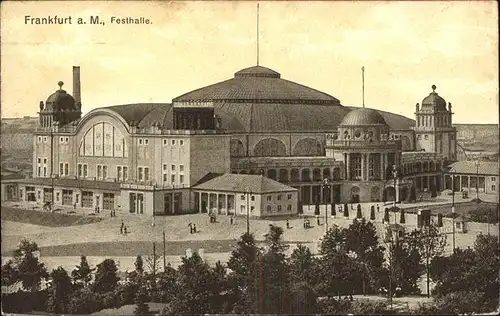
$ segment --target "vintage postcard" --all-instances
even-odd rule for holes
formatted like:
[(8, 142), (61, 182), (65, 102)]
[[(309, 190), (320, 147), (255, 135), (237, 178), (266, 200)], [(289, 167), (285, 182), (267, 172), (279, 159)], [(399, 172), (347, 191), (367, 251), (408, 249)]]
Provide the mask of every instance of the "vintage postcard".
[(155, 315), (254, 314), (497, 314), (499, 310), (499, 124), (498, 10), (496, 1), (3, 1), (1, 5), (1, 209), (2, 314)]

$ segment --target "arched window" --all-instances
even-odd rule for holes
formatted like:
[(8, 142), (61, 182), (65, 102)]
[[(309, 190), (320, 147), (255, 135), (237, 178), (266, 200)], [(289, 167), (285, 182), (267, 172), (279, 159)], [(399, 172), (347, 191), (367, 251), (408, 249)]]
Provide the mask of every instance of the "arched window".
[(303, 169), (301, 173), (301, 181), (304, 182), (311, 181), (310, 170), (308, 169)]
[(280, 182), (287, 182), (289, 181), (288, 174), (288, 170), (286, 169), (280, 169), (279, 173), (280, 175)]
[(324, 168), (323, 171), (323, 179), (331, 179), (331, 172), (329, 168)]
[(341, 174), (340, 167), (339, 169), (338, 167), (333, 169), (333, 180), (337, 180), (337, 181), (341, 179)]
[(109, 123), (105, 122), (98, 122), (89, 128), (86, 132), (80, 143), (79, 152), (81, 156), (115, 157), (128, 157), (128, 148), (127, 143), (121, 132), (116, 127)]
[(267, 177), (273, 180), (277, 180), (277, 171), (274, 169), (270, 169), (268, 170), (267, 171)]
[(316, 181), (320, 181), (322, 180), (322, 176), (321, 169), (317, 168), (316, 168), (314, 169), (313, 170), (313, 180)]
[(297, 169), (292, 169), (291, 172), (291, 181), (294, 182), (300, 182), (300, 177), (299, 170)]
[(315, 139), (311, 138), (307, 138), (300, 140), (295, 146), (293, 152), (293, 156), (320, 156), (323, 154), (322, 151), (322, 147), (320, 142)]
[(232, 139), (230, 143), (230, 151), (231, 157), (240, 157), (245, 156), (245, 149), (242, 142), (240, 140), (236, 139)]
[(279, 140), (271, 138), (267, 138), (260, 141), (255, 145), (254, 150), (254, 155), (257, 156), (267, 157), (276, 156), (286, 156), (286, 147), (284, 143)]

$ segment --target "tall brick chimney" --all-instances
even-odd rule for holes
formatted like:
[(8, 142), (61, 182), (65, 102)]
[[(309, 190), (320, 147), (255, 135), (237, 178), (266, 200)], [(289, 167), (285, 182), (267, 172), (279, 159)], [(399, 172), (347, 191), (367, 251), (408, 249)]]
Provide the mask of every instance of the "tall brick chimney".
[(73, 66), (73, 96), (76, 102), (78, 108), (81, 110), (81, 90), (80, 71), (80, 67), (78, 66)]

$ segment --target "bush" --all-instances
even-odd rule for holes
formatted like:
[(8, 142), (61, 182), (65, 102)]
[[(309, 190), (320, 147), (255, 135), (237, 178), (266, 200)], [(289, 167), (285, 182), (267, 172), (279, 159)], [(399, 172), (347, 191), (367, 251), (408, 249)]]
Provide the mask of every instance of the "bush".
[(483, 294), (476, 291), (460, 291), (458, 292), (453, 292), (443, 296), (437, 299), (436, 303), (436, 307), (439, 314), (449, 314), (453, 315), (478, 313), (485, 312), (485, 301), (483, 297)]
[(89, 314), (103, 309), (103, 305), (99, 295), (87, 289), (85, 289), (75, 293), (69, 303), (68, 309), (69, 313), (74, 314)]
[(47, 289), (42, 291), (32, 292), (19, 292), (8, 294), (2, 294), (1, 298), (3, 311), (7, 313), (28, 313), (34, 311), (45, 311), (46, 307), (46, 303), (49, 295)]

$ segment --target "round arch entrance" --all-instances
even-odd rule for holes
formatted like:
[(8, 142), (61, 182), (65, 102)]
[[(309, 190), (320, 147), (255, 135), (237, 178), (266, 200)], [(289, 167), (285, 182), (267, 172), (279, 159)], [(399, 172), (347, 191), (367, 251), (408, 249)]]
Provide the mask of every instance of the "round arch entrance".
[(352, 203), (359, 203), (360, 201), (360, 188), (356, 186), (354, 186), (350, 189), (349, 193), (350, 197)]
[(384, 190), (384, 201), (394, 201), (396, 196), (396, 192), (394, 187), (390, 186), (392, 187), (386, 187)]

